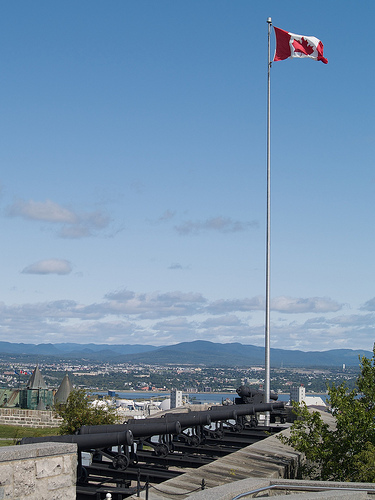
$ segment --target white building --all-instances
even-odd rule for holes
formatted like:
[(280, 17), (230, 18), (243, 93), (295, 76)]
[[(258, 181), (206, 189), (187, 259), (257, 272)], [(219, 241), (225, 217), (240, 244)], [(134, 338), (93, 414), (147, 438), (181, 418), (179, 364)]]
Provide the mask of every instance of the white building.
[(291, 402), (294, 401), (299, 403), (304, 402), (306, 397), (305, 392), (305, 387), (301, 385), (302, 386), (296, 387), (292, 387), (290, 390), (290, 400)]
[(292, 387), (290, 391), (290, 405), (294, 401), (299, 403), (304, 402), (308, 406), (316, 406), (325, 407), (326, 405), (322, 398), (319, 396), (306, 396), (305, 387), (301, 385), (302, 386), (296, 387)]
[(171, 391), (170, 404), (170, 408), (177, 408), (183, 406), (182, 391), (180, 391), (176, 389), (172, 389)]

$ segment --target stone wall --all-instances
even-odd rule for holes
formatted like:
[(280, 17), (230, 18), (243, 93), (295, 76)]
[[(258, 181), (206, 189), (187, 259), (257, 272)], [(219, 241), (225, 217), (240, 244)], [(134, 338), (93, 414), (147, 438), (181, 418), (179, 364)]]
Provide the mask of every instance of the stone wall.
[(0, 449), (0, 499), (5, 498), (9, 500), (76, 500), (76, 487), (77, 449), (76, 444), (68, 443), (39, 443), (25, 445), (4, 447)]
[(62, 419), (60, 418), (56, 418), (53, 412), (49, 410), (41, 411), (43, 410), (29, 410), (17, 408), (0, 408), (0, 424), (13, 425), (17, 425), (27, 427), (57, 427), (61, 425)]

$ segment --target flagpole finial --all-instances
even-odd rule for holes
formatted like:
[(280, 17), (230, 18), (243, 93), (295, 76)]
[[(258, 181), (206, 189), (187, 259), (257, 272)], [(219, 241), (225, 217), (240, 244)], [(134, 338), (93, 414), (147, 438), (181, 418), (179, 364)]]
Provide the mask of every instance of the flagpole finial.
[(270, 24), (272, 24), (272, 20), (271, 17), (268, 17), (267, 19), (267, 23)]

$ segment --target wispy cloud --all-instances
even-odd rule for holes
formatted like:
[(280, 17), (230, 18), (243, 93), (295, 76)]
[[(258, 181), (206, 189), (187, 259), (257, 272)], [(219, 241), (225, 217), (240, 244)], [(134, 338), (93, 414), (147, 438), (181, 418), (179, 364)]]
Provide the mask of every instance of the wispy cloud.
[[(102, 302), (81, 304), (73, 300), (62, 300), (10, 305), (0, 303), (1, 339), (7, 340), (11, 338), (17, 342), (27, 341), (32, 333), (34, 342), (58, 341), (125, 343), (149, 343), (155, 345), (171, 344), (187, 340), (204, 339), (216, 342), (240, 342), (245, 344), (264, 345), (264, 316), (261, 310), (262, 300), (258, 297), (251, 299), (210, 301), (199, 293), (177, 291), (165, 293), (138, 293), (124, 289), (106, 294)], [(289, 313), (281, 320), (271, 315), (272, 347), (277, 348), (312, 350), (325, 350), (335, 348), (358, 348), (371, 349), (375, 333), (375, 313), (331, 316), (336, 304), (333, 300), (331, 308), (317, 300), (313, 299), (293, 299), (290, 305), (279, 307)], [(290, 316), (291, 307), (296, 307), (296, 312), (301, 312), (300, 301), (311, 305), (303, 308), (309, 316)], [(255, 311), (250, 316), (248, 311)], [(48, 272), (53, 269), (47, 266)], [(316, 314), (321, 309), (321, 315)]]
[(147, 219), (147, 223), (151, 225), (156, 225), (163, 224), (168, 222), (174, 218), (177, 212), (170, 209), (168, 209), (164, 211), (162, 215), (155, 219)]
[(44, 275), (51, 274), (66, 275), (72, 272), (72, 267), (69, 261), (62, 259), (45, 259), (25, 267), (22, 271), (23, 274), (35, 274)]
[(170, 220), (175, 216), (176, 212), (169, 209), (168, 209), (159, 217), (158, 221), (161, 222)]
[(78, 222), (78, 217), (74, 212), (50, 200), (46, 200), (45, 202), (39, 202), (32, 200), (27, 201), (23, 200), (18, 200), (12, 205), (8, 207), (7, 212), (9, 216), (14, 217), (18, 216), (26, 219), (57, 223), (65, 223), (74, 224)]
[[(293, 298), (281, 296), (271, 300), (270, 306), (271, 310), (289, 314), (302, 313), (318, 313), (337, 312), (343, 306), (329, 298), (322, 298), (318, 297), (308, 298)], [(218, 300), (211, 303), (207, 306), (207, 310), (213, 314), (222, 314), (232, 312), (240, 312), (264, 310), (265, 306), (265, 301), (263, 296), (255, 296), (257, 297), (232, 300)]]
[(181, 224), (174, 227), (177, 232), (181, 235), (198, 234), (209, 231), (216, 231), (222, 233), (231, 233), (244, 231), (252, 227), (257, 227), (258, 225), (257, 221), (245, 222), (237, 221), (227, 217), (218, 216), (216, 217), (210, 218), (204, 221), (185, 221)]
[(220, 299), (210, 303), (206, 308), (208, 312), (215, 315), (218, 314), (223, 314), (231, 312), (244, 312), (255, 311), (264, 309), (264, 297), (258, 296), (250, 299), (248, 298), (243, 299), (229, 300)]
[(168, 265), (168, 269), (173, 270), (184, 270), (189, 269), (189, 266), (183, 266), (182, 264), (178, 263), (172, 263), (169, 267)]
[(110, 298), (109, 302), (95, 306), (99, 309), (103, 308), (107, 313), (118, 314), (133, 314), (142, 319), (155, 319), (165, 317), (180, 316), (196, 314), (201, 312), (206, 300), (201, 294), (190, 292), (187, 293), (178, 291), (165, 293), (135, 294), (131, 295), (128, 291), (107, 295), (106, 298)]
[(362, 310), (371, 311), (375, 311), (375, 297), (365, 303), (360, 309)]
[(308, 313), (306, 312), (319, 313), (336, 312), (342, 308), (342, 306), (329, 298), (314, 297), (310, 298), (301, 298), (279, 297), (271, 300), (271, 309), (275, 311), (286, 313)]
[(7, 208), (7, 215), (10, 217), (20, 217), (26, 220), (32, 220), (61, 225), (57, 233), (59, 237), (74, 239), (92, 236), (97, 232), (107, 228), (110, 222), (110, 217), (105, 213), (101, 211), (87, 212), (78, 212), (63, 206), (50, 200), (41, 202), (32, 200), (18, 200)]

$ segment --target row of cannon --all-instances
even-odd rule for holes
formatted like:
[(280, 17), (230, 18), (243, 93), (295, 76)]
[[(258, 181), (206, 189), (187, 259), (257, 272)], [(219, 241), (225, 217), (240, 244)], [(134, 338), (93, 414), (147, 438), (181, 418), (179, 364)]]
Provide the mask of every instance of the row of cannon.
[(231, 430), (240, 432), (249, 420), (245, 419), (260, 413), (267, 412), (275, 412), (284, 408), (284, 402), (274, 402), (270, 403), (246, 404), (239, 404), (224, 406), (212, 406), (208, 410), (198, 411), (190, 411), (186, 413), (167, 413), (163, 416), (158, 418), (136, 419), (131, 419), (122, 424), (88, 426), (84, 425), (73, 435), (34, 437), (23, 438), (20, 444), (49, 442), (76, 443), (79, 451), (86, 451), (96, 449), (108, 448), (116, 446), (132, 446), (135, 440), (149, 441), (156, 451), (157, 447), (150, 439), (154, 436), (175, 436), (188, 444), (199, 444), (204, 433), (212, 438), (220, 438), (222, 434), (220, 423), (227, 422)]

